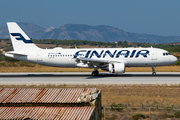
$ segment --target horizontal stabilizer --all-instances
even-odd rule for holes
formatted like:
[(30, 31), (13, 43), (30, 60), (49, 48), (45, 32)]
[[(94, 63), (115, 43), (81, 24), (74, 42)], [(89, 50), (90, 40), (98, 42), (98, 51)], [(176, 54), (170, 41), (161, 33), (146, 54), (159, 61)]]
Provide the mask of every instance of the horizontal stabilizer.
[(19, 55), (24, 56), (28, 56), (26, 54), (20, 51), (12, 51), (4, 53), (6, 54)]

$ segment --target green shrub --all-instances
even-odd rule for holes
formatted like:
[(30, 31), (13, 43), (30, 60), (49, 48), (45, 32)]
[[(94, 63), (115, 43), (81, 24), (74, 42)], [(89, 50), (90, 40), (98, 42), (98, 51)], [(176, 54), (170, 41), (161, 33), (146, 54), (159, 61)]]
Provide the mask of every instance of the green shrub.
[(5, 61), (10, 62), (15, 62), (20, 61), (12, 58), (10, 58), (5, 56), (4, 60), (5, 58)]
[(132, 110), (136, 111), (137, 110), (139, 109), (137, 108), (132, 108)]
[(124, 109), (122, 108), (114, 108), (117, 107), (125, 107), (121, 104), (115, 104), (114, 101), (111, 105), (111, 110), (113, 111), (117, 110), (118, 111), (122, 111)]
[(136, 114), (132, 115), (133, 120), (138, 120), (139, 118), (143, 118), (144, 120), (145, 116), (144, 115), (139, 113), (140, 114)]
[(172, 115), (167, 115), (168, 118), (174, 118), (176, 116)]
[[(104, 117), (104, 113), (103, 114), (102, 112), (101, 117)], [(104, 109), (105, 109), (105, 108), (104, 107)]]
[(180, 118), (180, 111), (176, 111), (174, 114), (174, 115), (176, 118)]
[(180, 65), (180, 60), (179, 60), (173, 65)]
[(165, 110), (170, 111), (171, 109), (171, 107), (165, 107)]

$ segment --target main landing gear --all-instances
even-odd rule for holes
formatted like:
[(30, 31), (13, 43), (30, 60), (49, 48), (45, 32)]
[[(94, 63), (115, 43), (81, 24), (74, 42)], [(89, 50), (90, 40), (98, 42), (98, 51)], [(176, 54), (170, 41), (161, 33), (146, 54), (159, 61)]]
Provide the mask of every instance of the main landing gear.
[(155, 76), (156, 74), (154, 66), (152, 66), (152, 75)]
[(96, 67), (95, 66), (93, 73), (92, 71), (92, 75), (93, 77), (98, 76), (99, 72), (98, 69), (100, 68)]
[(93, 77), (98, 76), (99, 72), (100, 71), (96, 70), (92, 72), (92, 75)]

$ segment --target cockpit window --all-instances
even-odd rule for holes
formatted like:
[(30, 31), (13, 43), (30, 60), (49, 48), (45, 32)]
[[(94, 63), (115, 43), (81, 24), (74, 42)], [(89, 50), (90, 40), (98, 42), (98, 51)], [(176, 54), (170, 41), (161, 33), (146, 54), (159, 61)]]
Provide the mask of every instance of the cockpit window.
[(169, 53), (163, 53), (163, 56), (172, 55)]

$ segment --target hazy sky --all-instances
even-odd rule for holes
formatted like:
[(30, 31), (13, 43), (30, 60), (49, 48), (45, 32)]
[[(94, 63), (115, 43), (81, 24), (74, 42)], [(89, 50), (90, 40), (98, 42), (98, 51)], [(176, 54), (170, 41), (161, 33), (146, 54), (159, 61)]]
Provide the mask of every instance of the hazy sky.
[(52, 26), (57, 27), (70, 23), (75, 24), (85, 24), (94, 26), (97, 25), (107, 25), (115, 27), (128, 32), (142, 33), (158, 35), (169, 36), (169, 35), (176, 36), (180, 36), (180, 0), (0, 0), (0, 26), (4, 26), (8, 22), (14, 21), (15, 22), (30, 22), (45, 28), (48, 28)]

